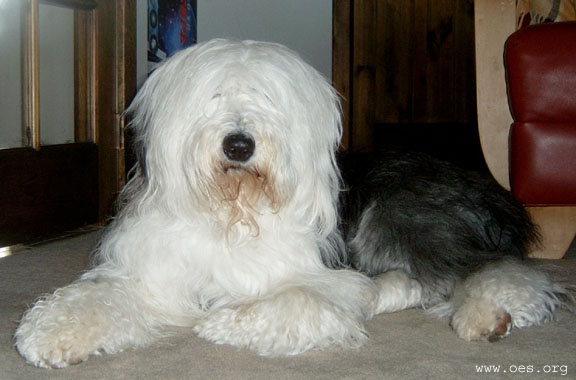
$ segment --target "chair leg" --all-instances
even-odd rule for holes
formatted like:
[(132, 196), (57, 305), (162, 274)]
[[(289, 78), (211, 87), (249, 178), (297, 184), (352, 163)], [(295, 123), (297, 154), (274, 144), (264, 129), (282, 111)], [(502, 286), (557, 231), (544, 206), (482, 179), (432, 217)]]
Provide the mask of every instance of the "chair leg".
[(527, 210), (530, 214), (534, 223), (539, 226), (542, 239), (542, 243), (540, 247), (535, 247), (529, 256), (534, 258), (555, 259), (561, 259), (566, 253), (576, 235), (576, 207), (527, 207)]

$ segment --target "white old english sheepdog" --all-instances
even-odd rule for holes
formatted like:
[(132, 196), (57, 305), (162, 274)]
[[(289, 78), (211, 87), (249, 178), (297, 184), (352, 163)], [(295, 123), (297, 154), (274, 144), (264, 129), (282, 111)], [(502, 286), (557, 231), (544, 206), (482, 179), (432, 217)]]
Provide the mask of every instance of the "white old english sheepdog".
[(214, 342), (249, 348), (263, 355), (289, 355), (327, 346), (357, 347), (367, 339), (363, 323), (373, 316), (379, 293), (371, 279), (355, 271), (328, 269), (324, 263), (335, 261), (344, 244), (338, 231), (337, 205), (340, 179), (334, 153), (342, 134), (337, 94), (321, 75), (289, 49), (277, 44), (249, 41), (212, 40), (177, 53), (150, 76), (130, 107), (139, 160), (135, 175), (122, 192), (122, 209), (105, 234), (96, 252), (98, 264), (77, 281), (38, 301), (24, 316), (15, 334), (15, 345), (25, 359), (36, 366), (60, 368), (86, 360), (91, 354), (112, 353), (152, 343), (162, 332), (162, 326), (191, 326), (202, 337)]
[[(332, 346), (358, 347), (368, 339), (363, 324), (377, 313), (442, 302), (451, 295), (457, 277), (448, 272), (443, 283), (441, 265), (428, 277), (414, 261), (404, 256), (411, 253), (400, 249), (376, 262), (391, 260), (387, 265), (372, 265), (372, 258), (393, 250), (366, 249), (366, 259), (361, 259), (363, 249), (390, 237), (383, 233), (371, 236), (388, 215), (374, 216), (385, 196), (372, 197), (358, 217), (358, 226), (348, 229), (351, 263), (339, 226), (340, 175), (334, 154), (341, 136), (339, 104), (335, 90), (313, 69), (282, 45), (250, 41), (213, 40), (177, 53), (151, 75), (129, 108), (139, 159), (134, 175), (122, 192), (120, 213), (109, 227), (96, 251), (96, 266), (75, 282), (39, 300), (23, 317), (15, 335), (15, 347), (28, 362), (40, 367), (60, 368), (86, 360), (91, 355), (119, 352), (126, 348), (146, 346), (164, 334), (165, 326), (190, 326), (201, 337), (217, 343), (249, 348), (264, 356), (291, 355)], [(549, 319), (565, 293), (539, 272), (520, 271), (517, 263), (503, 263), (495, 270), (482, 266), (462, 289), (460, 301), (442, 305), (444, 314), (454, 314), (453, 326), (462, 338), (473, 339), (505, 334), (513, 322), (520, 327)], [(498, 296), (503, 289), (518, 292), (520, 301)], [(531, 303), (517, 313), (508, 307), (519, 302)], [(437, 294), (427, 288), (432, 283), (441, 292)], [(447, 259), (459, 260), (452, 252)]]

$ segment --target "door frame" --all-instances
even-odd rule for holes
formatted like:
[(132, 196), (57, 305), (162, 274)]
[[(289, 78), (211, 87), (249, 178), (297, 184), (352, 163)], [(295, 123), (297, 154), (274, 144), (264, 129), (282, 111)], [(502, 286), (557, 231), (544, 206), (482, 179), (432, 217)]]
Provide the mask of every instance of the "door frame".
[(104, 223), (115, 211), (115, 202), (117, 195), (125, 184), (126, 178), (125, 156), (126, 148), (125, 119), (123, 113), (133, 99), (137, 89), (136, 66), (136, 0), (96, 0), (99, 4), (96, 15), (96, 44), (97, 118), (98, 143), (99, 151), (98, 159), (99, 167), (99, 204), (98, 223)]

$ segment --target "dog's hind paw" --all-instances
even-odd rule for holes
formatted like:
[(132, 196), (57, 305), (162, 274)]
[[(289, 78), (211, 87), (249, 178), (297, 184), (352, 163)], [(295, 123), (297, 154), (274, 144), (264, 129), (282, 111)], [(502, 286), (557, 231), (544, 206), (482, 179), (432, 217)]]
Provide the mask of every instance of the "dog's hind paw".
[(512, 319), (510, 314), (501, 309), (494, 309), (487, 307), (482, 308), (477, 305), (464, 304), (453, 316), (450, 324), (459, 338), (469, 341), (481, 341), (496, 342), (510, 334), (512, 327)]
[(496, 342), (510, 333), (512, 326), (512, 322), (510, 314), (506, 313), (501, 313), (496, 316), (496, 323), (495, 328), (490, 331), (486, 335), (489, 337), (487, 338), (489, 342)]

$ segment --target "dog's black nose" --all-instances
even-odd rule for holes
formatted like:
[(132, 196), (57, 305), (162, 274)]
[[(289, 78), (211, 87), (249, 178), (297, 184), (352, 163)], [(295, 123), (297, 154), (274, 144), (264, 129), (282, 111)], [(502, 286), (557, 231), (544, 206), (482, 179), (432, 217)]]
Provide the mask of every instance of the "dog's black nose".
[(255, 145), (254, 139), (250, 135), (243, 133), (234, 133), (228, 135), (224, 138), (223, 145), (223, 150), (227, 158), (233, 161), (244, 162), (248, 160), (254, 153)]

